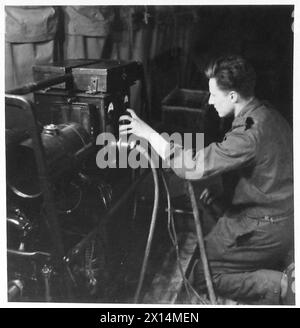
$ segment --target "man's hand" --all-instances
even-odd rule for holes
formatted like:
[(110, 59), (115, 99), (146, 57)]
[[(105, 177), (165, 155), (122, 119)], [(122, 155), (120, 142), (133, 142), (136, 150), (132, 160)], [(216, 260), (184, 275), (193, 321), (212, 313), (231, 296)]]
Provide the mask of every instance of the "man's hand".
[(222, 216), (225, 210), (225, 207), (217, 196), (213, 193), (207, 188), (205, 188), (202, 192), (200, 196), (200, 201), (213, 213), (216, 218), (218, 218)]
[(170, 144), (166, 140), (147, 124), (142, 120), (138, 117), (132, 109), (126, 109), (131, 115), (122, 115), (119, 119), (119, 121), (125, 120), (129, 122), (128, 124), (120, 124), (119, 129), (119, 136), (130, 134), (134, 134), (136, 137), (145, 139), (150, 143), (153, 148), (162, 159), (166, 158)]
[(142, 120), (138, 117), (132, 109), (127, 109), (127, 111), (131, 114), (129, 115), (122, 115), (119, 119), (119, 121), (125, 120), (129, 122), (128, 124), (123, 124), (119, 126), (119, 132), (120, 136), (122, 135), (133, 134), (137, 136), (138, 137), (148, 140), (153, 132), (155, 132), (153, 129)]

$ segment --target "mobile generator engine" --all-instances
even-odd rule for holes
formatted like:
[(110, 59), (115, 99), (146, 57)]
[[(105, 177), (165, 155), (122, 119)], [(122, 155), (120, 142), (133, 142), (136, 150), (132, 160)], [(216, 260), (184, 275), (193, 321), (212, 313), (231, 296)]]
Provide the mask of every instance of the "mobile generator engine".
[[(111, 276), (109, 271), (123, 258), (122, 247), (110, 247), (116, 240), (114, 225), (119, 223), (111, 217), (121, 208), (123, 217), (127, 215), (121, 207), (126, 202), (128, 209), (128, 199), (134, 191), (135, 175), (130, 169), (98, 169), (95, 159), (97, 151), (96, 140), (99, 133), (110, 132), (118, 138), (118, 118), (125, 112), (130, 100), (130, 88), (141, 75), (141, 65), (136, 62), (127, 62), (96, 60), (71, 60), (62, 62), (33, 67), (36, 82), (6, 92), (6, 141), (7, 175), (7, 241), (8, 263), (8, 301), (63, 301), (67, 300), (86, 301), (94, 300), (106, 302), (112, 298), (106, 287)], [(24, 95), (33, 93), (34, 102), (30, 102)], [(121, 230), (126, 233), (127, 223)]]

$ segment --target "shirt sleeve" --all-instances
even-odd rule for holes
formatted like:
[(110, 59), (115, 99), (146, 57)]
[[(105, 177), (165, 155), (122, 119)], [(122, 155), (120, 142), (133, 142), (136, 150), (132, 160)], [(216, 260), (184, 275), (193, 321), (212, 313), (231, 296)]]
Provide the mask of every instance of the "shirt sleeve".
[(180, 177), (191, 180), (197, 180), (203, 178), (207, 178), (214, 175), (224, 173), (250, 164), (255, 159), (256, 151), (256, 143), (255, 139), (249, 130), (246, 131), (241, 128), (233, 131), (227, 134), (222, 142), (218, 143), (213, 143), (208, 146), (197, 151), (195, 155), (191, 149), (186, 150), (178, 145), (173, 145), (168, 160), (168, 164), (174, 171)]

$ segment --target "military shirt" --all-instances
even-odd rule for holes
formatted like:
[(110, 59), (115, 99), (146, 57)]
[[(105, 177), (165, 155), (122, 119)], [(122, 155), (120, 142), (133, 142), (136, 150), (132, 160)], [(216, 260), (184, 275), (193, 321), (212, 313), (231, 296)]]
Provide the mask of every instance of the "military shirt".
[[(269, 105), (254, 98), (250, 103), (246, 105), (234, 119), (231, 128), (226, 134), (222, 142), (215, 142), (200, 150), (193, 156), (191, 150), (186, 150), (175, 144), (171, 148), (169, 164), (176, 174), (186, 179), (195, 180), (207, 178), (219, 174), (235, 171), (238, 179), (235, 187), (231, 205), (227, 212), (228, 216), (236, 216), (243, 215), (256, 218), (267, 216), (281, 216), (293, 211), (293, 140), (290, 126), (280, 114)], [(178, 165), (178, 160), (181, 164), (184, 157), (184, 163), (189, 163), (188, 167), (184, 165)]]

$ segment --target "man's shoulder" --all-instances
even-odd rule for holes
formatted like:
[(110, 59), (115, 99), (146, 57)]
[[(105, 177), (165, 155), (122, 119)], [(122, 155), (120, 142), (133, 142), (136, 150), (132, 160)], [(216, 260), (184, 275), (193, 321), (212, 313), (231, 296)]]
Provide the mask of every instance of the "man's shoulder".
[(279, 119), (274, 119), (277, 115), (276, 110), (272, 108), (272, 106), (265, 102), (261, 101), (257, 101), (253, 107), (249, 109), (246, 114), (234, 121), (232, 128), (232, 133), (240, 135), (241, 134), (256, 141), (256, 142), (260, 140), (265, 134), (269, 132)]
[(256, 108), (252, 111), (246, 119), (250, 116), (254, 121), (257, 127), (264, 126), (275, 126), (279, 127), (284, 125), (285, 126), (287, 125), (287, 121), (275, 107), (267, 101), (260, 101)]
[(268, 121), (274, 114), (276, 111), (271, 105), (271, 104), (265, 101), (258, 101), (255, 107), (248, 113), (247, 117), (252, 117), (258, 123), (263, 123), (264, 121)]
[(256, 129), (260, 126), (264, 124), (264, 122), (268, 122), (268, 117), (273, 114), (271, 114), (269, 107), (264, 104), (264, 103), (256, 101), (255, 106), (250, 107), (247, 111), (247, 112), (240, 116), (234, 119), (232, 126), (232, 130), (236, 132), (248, 131), (249, 130), (251, 131)]
[(241, 116), (240, 116), (233, 120), (232, 129), (228, 132), (238, 135), (246, 135), (252, 139), (258, 141), (270, 137), (273, 139), (274, 134), (280, 134), (291, 135), (291, 129), (287, 122), (279, 112), (279, 111), (272, 106), (268, 101), (255, 100), (245, 113)]
[(285, 119), (280, 113), (277, 109), (267, 102), (261, 101), (257, 107), (249, 113), (245, 119), (245, 128), (249, 127), (249, 132), (254, 136), (256, 140), (264, 140), (265, 143), (268, 140), (278, 140), (279, 135), (283, 138), (291, 138), (291, 128), (288, 123)]

